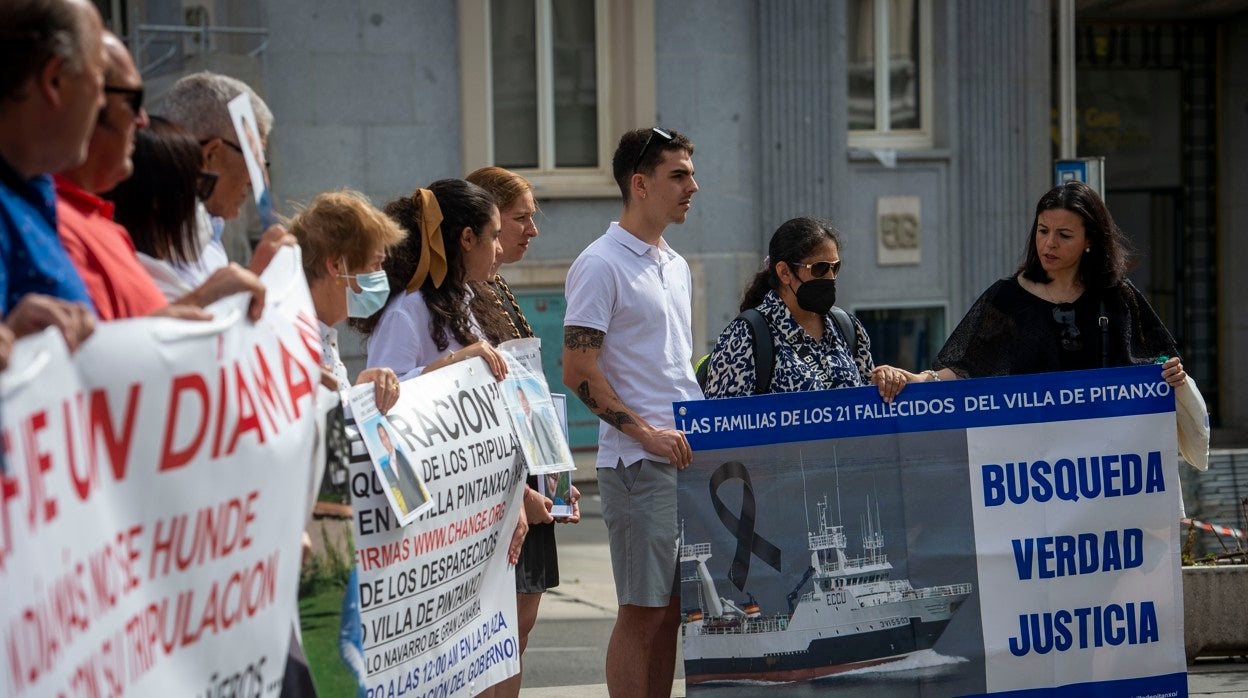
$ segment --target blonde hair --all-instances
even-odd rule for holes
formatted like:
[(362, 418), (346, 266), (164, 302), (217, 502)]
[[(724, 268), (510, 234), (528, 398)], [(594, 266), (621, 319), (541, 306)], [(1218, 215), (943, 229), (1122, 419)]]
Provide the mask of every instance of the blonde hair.
[(407, 232), (392, 219), (371, 204), (363, 194), (350, 190), (339, 190), (318, 195), (289, 221), (288, 229), (298, 240), (302, 249), (304, 271), (309, 283), (326, 275), (325, 261), (344, 257), (349, 271), (367, 265), (378, 250), (385, 250), (401, 243), (407, 236)]
[(497, 166), (488, 166), (477, 169), (467, 176), (466, 180), (483, 188), (493, 196), (501, 213), (512, 206), (520, 196), (527, 192), (533, 192), (531, 183), (523, 177), (513, 172)]

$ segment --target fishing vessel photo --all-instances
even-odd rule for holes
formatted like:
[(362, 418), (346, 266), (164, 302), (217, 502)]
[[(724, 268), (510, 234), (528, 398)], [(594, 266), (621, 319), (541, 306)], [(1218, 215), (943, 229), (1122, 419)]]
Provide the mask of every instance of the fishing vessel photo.
[(872, 665), (900, 660), (917, 651), (932, 648), (963, 601), (973, 592), (971, 582), (915, 589), (907, 579), (891, 579), (893, 568), (883, 550), (883, 535), (869, 511), (864, 518), (861, 557), (848, 557), (844, 526), (830, 524), (826, 494), (818, 506), (818, 528), (807, 533), (810, 566), (786, 599), (789, 608), (766, 614), (752, 596), (743, 604), (722, 596), (706, 565), (712, 554), (710, 544), (681, 542), (680, 553), (681, 568), (694, 567), (693, 574), (682, 575), (682, 581), (696, 584), (698, 605), (685, 613), (682, 629), (687, 683), (741, 679), (788, 681), (810, 679)]
[[(786, 446), (721, 466), (705, 480), (681, 482), (683, 501), (699, 503), (682, 511), (679, 552), (682, 611), (681, 633), (686, 684), (693, 690), (739, 695), (729, 687), (784, 682), (797, 692), (886, 684), (905, 695), (917, 685), (945, 684), (950, 694), (974, 692), (981, 680), (982, 656), (974, 554), (964, 555), (974, 543), (966, 503), (938, 496), (937, 484), (961, 475), (943, 453), (916, 462), (862, 458), (868, 439), (841, 441), (825, 450), (809, 444)], [(925, 510), (923, 519), (906, 521), (902, 511)]]

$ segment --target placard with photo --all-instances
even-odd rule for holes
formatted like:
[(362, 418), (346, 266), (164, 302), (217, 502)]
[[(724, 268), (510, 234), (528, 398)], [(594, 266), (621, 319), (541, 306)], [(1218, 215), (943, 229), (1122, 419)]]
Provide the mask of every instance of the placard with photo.
[(348, 394), (350, 405), (382, 490), (401, 525), (407, 525), (433, 503), (427, 488), (415, 466), (416, 460), (404, 441), (387, 419), (377, 408), (374, 400), (375, 388), (371, 382), (351, 388)]

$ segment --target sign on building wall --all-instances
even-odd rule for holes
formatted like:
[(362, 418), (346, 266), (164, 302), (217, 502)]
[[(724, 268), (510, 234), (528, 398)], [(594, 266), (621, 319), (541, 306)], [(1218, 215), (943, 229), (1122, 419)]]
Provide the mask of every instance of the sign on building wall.
[(921, 209), (920, 196), (879, 196), (877, 200), (877, 262), (881, 265), (918, 265), (921, 261)]

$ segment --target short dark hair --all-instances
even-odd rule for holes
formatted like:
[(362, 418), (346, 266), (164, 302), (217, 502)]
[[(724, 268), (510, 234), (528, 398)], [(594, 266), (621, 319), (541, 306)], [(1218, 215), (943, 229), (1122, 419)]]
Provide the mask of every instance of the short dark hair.
[(1077, 278), (1086, 289), (1104, 289), (1116, 287), (1123, 279), (1128, 269), (1130, 257), (1129, 246), (1102, 199), (1093, 188), (1080, 181), (1071, 181), (1055, 187), (1041, 197), (1037, 204), (1030, 232), (1017, 274), (1037, 283), (1049, 283), (1051, 279), (1042, 267), (1036, 247), (1036, 238), (1039, 215), (1047, 210), (1062, 209), (1077, 214), (1084, 224), (1089, 251), (1082, 255), (1077, 272)]
[(22, 91), (24, 83), (39, 72), (53, 57), (62, 57), (75, 67), (81, 66), (83, 58), (84, 28), (80, 8), (64, 0), (4, 0), (0, 5), (0, 107), (5, 102), (22, 100), (25, 96)]
[(779, 226), (770, 239), (768, 257), (764, 266), (746, 286), (739, 309), (743, 311), (757, 306), (763, 301), (767, 291), (779, 288), (780, 281), (775, 269), (777, 262), (793, 263), (801, 261), (826, 241), (834, 242), (839, 252), (841, 248), (840, 236), (830, 221), (821, 218), (799, 217), (787, 221)]
[(200, 252), (196, 224), (196, 208), (198, 185), (202, 163), (202, 149), (190, 133), (177, 124), (159, 116), (151, 115), (149, 128), (136, 130), (132, 175), (103, 197), (115, 203), (114, 220), (126, 228), (138, 251), (157, 259), (180, 263), (189, 263), (198, 260)]
[[(440, 227), (448, 266), (446, 278), (436, 287), (431, 277), (427, 277), (419, 288), (431, 314), (431, 335), (439, 352), (448, 349), (450, 336), (465, 347), (478, 341), (471, 328), (469, 318), (464, 310), (467, 306), (469, 291), (464, 263), (464, 253), (460, 245), (460, 233), (466, 227), (471, 228), (479, 238), (496, 208), (494, 197), (485, 189), (461, 179), (442, 179), (426, 186), (433, 194), (444, 217)], [(390, 289), (386, 305), (407, 292), (406, 288), (419, 264), (422, 243), (421, 224), (422, 218), (421, 199), (414, 194), (391, 201), (382, 210), (409, 233), (405, 241), (390, 249), (384, 265)], [(367, 318), (351, 318), (348, 323), (362, 334), (369, 335), (377, 326), (382, 310)]]
[[(649, 128), (630, 131), (623, 134), (620, 138), (612, 160), (613, 175), (625, 202), (629, 201), (630, 180), (634, 173), (651, 175), (663, 157), (662, 153), (671, 150), (685, 150), (691, 157), (694, 151), (694, 145), (686, 136), (674, 130), (668, 129)], [(658, 131), (668, 134), (670, 139), (662, 137)]]

